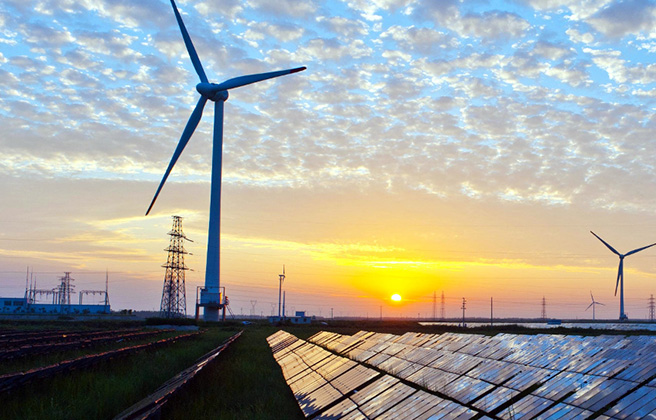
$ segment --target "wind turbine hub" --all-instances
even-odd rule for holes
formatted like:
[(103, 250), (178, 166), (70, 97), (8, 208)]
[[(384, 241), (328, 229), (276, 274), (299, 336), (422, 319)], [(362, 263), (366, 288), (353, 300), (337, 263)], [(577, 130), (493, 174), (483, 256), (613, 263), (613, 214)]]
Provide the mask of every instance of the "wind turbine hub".
[(197, 84), (196, 89), (201, 95), (207, 99), (215, 102), (220, 101), (226, 101), (229, 96), (228, 91), (213, 83), (208, 83), (202, 82)]

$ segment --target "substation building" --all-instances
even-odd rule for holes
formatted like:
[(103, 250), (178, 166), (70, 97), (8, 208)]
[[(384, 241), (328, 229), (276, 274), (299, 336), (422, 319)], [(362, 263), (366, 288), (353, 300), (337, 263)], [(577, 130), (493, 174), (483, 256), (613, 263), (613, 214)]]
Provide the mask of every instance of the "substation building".
[[(74, 294), (74, 288), (70, 272), (66, 272), (63, 277), (58, 278), (60, 282), (57, 287), (50, 289), (37, 289), (35, 282), (27, 286), (23, 297), (0, 297), (0, 314), (44, 314), (76, 315), (97, 314), (107, 314), (111, 312), (106, 281), (106, 290), (83, 290), (78, 293), (78, 301), (70, 300)], [(96, 303), (83, 303), (84, 296), (95, 296)]]

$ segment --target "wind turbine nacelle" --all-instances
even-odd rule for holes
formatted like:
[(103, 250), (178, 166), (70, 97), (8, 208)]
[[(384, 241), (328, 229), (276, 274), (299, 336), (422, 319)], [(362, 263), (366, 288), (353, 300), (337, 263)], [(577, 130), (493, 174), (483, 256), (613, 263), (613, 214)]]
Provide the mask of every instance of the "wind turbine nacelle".
[(217, 101), (226, 101), (229, 95), (227, 91), (219, 85), (212, 83), (208, 83), (202, 82), (197, 84), (196, 89), (201, 95), (209, 100), (216, 102)]

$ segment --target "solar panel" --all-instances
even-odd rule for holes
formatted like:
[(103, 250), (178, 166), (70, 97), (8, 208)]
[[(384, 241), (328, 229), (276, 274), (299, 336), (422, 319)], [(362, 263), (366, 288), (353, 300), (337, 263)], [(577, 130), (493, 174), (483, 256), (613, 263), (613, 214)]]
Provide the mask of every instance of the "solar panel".
[(619, 380), (609, 379), (603, 378), (600, 382), (596, 381), (588, 384), (577, 392), (564, 400), (563, 402), (579, 407), (593, 411), (598, 411), (605, 407), (609, 401), (614, 401), (626, 395), (631, 389), (635, 388), (635, 384), (630, 382)]
[(504, 419), (517, 418), (525, 419), (530, 419), (547, 410), (551, 407), (555, 405), (555, 402), (544, 398), (529, 394), (514, 403), (507, 406), (506, 408), (499, 411), (498, 416)]
[(381, 375), (381, 374), (374, 370), (358, 364), (357, 366), (332, 380), (331, 384), (342, 393), (345, 394), (359, 387), (369, 381)]
[(486, 412), (492, 412), (498, 409), (502, 405), (506, 403), (507, 401), (520, 394), (519, 391), (514, 390), (510, 388), (504, 387), (497, 387), (487, 394), (473, 403), (474, 407), (478, 408)]
[(413, 420), (415, 419), (432, 408), (444, 402), (442, 399), (431, 394), (422, 391), (418, 391), (383, 413), (377, 420)]
[(295, 393), (299, 405), (306, 417), (312, 415), (318, 411), (326, 407), (340, 398), (343, 395), (329, 383), (325, 383), (308, 394), (300, 393)]
[(364, 404), (370, 400), (377, 397), (381, 393), (390, 388), (399, 382), (399, 380), (389, 375), (385, 375), (379, 379), (360, 390), (350, 397), (354, 402), (360, 406)]
[(606, 411), (605, 414), (609, 416), (616, 417), (621, 414), (624, 417), (629, 416), (640, 408), (645, 405), (651, 400), (653, 400), (653, 396), (656, 389), (646, 386), (634, 391), (624, 397), (614, 405), (615, 406)]
[(370, 399), (365, 403), (359, 406), (359, 409), (369, 418), (375, 418), (384, 412), (390, 409), (395, 405), (399, 403), (418, 390), (402, 383), (398, 383), (381, 393), (375, 398)]
[[(341, 402), (328, 409), (314, 418), (316, 420), (331, 420), (342, 419), (348, 414), (352, 412), (360, 412), (357, 409), (357, 405), (351, 399), (346, 399)], [(360, 414), (362, 419), (367, 419), (361, 412)]]
[(572, 420), (586, 418), (592, 415), (593, 412), (569, 405), (560, 403), (556, 405), (539, 415), (536, 419), (553, 420), (557, 419), (562, 420)]
[[(531, 336), (500, 334), (493, 337), (461, 333), (431, 334), (407, 333), (400, 335), (384, 334), (361, 331), (352, 336), (321, 332), (311, 337), (312, 344), (280, 331), (266, 338), (286, 380), (305, 414), (319, 418), (437, 419), (442, 418), (517, 418), (564, 419), (594, 416), (601, 419), (635, 419), (656, 416), (656, 339), (642, 336), (629, 337), (613, 336), (586, 337), (542, 334)], [(616, 405), (600, 414), (610, 402)], [(384, 375), (367, 366), (374, 367), (388, 373)]]

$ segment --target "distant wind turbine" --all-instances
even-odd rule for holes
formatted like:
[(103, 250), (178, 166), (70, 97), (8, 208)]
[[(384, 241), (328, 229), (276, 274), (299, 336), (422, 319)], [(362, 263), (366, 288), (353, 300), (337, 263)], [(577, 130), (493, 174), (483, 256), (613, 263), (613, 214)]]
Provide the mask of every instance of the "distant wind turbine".
[(589, 231), (598, 239), (610, 250), (614, 253), (619, 256), (620, 261), (619, 263), (618, 274), (616, 283), (615, 296), (617, 295), (618, 285), (620, 290), (620, 313), (619, 320), (624, 321), (628, 319), (628, 318), (624, 311), (624, 296), (623, 279), (624, 281), (623, 272), (623, 262), (625, 257), (632, 255), (638, 252), (656, 245), (656, 243), (647, 246), (632, 250), (625, 254), (621, 254), (610, 245), (597, 235), (593, 231)]
[(586, 312), (591, 306), (593, 310), (593, 320), (597, 319), (596, 318), (595, 313), (595, 305), (600, 305), (605, 306), (605, 304), (595, 301), (591, 291), (590, 292), (592, 303), (586, 308)]
[(242, 76), (227, 80), (219, 84), (209, 83), (197, 53), (193, 45), (174, 0), (170, 1), (189, 55), (201, 82), (196, 85), (200, 98), (187, 123), (177, 146), (146, 214), (150, 212), (164, 184), (200, 121), (205, 104), (209, 100), (215, 102), (210, 205), (207, 254), (206, 265), (205, 287), (201, 289), (200, 306), (204, 306), (204, 320), (209, 321), (217, 321), (222, 303), (220, 293), (220, 228), (222, 157), (224, 103), (228, 98), (228, 90), (273, 78), (305, 70), (306, 66), (285, 70)]

